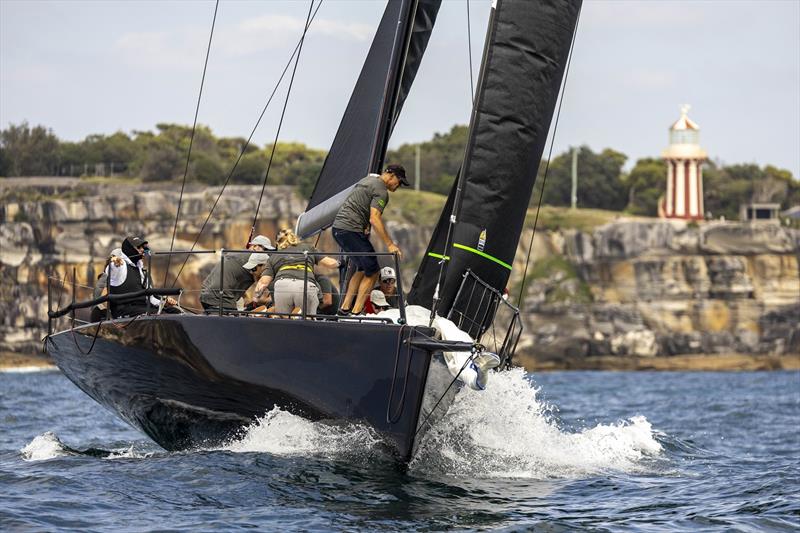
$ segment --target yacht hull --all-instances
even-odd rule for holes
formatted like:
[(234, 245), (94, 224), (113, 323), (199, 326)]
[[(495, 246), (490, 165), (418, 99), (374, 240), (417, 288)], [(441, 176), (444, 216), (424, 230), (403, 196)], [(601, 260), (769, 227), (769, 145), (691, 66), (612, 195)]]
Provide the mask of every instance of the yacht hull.
[(84, 326), (52, 335), (47, 340), (47, 350), (67, 377), (88, 395), (170, 451), (218, 445), (237, 437), (257, 418), (276, 407), (311, 420), (348, 421), (372, 425), (401, 461), (409, 460), (427, 426), (447, 410), (456, 390), (441, 354), (410, 346), (409, 339), (433, 334), (432, 330), (394, 325), (224, 316), (162, 315), (117, 320)]

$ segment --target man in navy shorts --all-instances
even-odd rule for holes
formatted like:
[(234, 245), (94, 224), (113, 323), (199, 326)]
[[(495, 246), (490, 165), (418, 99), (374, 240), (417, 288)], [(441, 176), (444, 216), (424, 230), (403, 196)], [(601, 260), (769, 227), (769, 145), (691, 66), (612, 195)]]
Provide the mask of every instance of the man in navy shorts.
[[(369, 239), (370, 231), (372, 227), (383, 241), (390, 252), (402, 257), (402, 252), (389, 235), (382, 221), (382, 214), (389, 200), (389, 192), (395, 192), (401, 185), (408, 186), (405, 170), (401, 165), (388, 165), (382, 174), (370, 174), (358, 182), (338, 211), (332, 227), (333, 236), (344, 252), (363, 252), (376, 253)], [(356, 265), (356, 270), (349, 282), (340, 309), (340, 314), (360, 314), (363, 310), (365, 302), (377, 280), (380, 267), (375, 256), (354, 256), (349, 259)]]

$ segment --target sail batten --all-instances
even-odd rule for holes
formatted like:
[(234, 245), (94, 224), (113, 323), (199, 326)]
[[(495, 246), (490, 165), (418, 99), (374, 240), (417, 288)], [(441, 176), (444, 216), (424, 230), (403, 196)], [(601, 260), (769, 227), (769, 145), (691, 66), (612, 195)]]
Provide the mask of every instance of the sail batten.
[[(463, 165), (422, 261), (408, 299), (409, 303), (429, 306), (432, 301), (443, 255), (448, 257), (443, 285), (439, 289), (439, 314), (445, 316), (453, 302), (465, 272), (469, 271), (496, 290), (502, 292), (510, 277), (515, 254), (559, 92), (580, 7), (581, 0), (547, 0), (524, 2), (498, 0), (491, 17)], [(476, 305), (467, 312), (480, 322), (490, 314), (486, 303)], [(450, 228), (450, 215), (455, 213), (457, 222)]]

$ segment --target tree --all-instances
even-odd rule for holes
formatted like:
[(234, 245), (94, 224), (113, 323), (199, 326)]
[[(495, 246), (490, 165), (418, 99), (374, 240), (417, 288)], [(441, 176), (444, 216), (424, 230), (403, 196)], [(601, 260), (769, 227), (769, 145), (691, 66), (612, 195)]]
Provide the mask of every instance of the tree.
[(420, 146), (421, 189), (448, 195), (462, 163), (468, 135), (468, 127), (463, 125), (454, 125), (448, 133), (435, 133), (433, 139), (427, 142), (401, 145), (397, 150), (389, 151), (386, 157), (386, 162), (403, 164), (410, 178), (415, 178), (413, 171), (415, 165), (417, 146)]
[(652, 158), (644, 158), (637, 161), (634, 167), (625, 179), (628, 189), (628, 203), (626, 209), (630, 214), (648, 216), (658, 216), (658, 201), (665, 194), (666, 180), (666, 169), (663, 160)]
[(140, 176), (145, 181), (155, 181), (170, 180), (182, 173), (184, 163), (176, 151), (166, 146), (160, 146), (155, 142), (151, 149), (149, 149), (141, 167)]
[(219, 161), (213, 157), (203, 152), (201, 152), (192, 157), (188, 179), (194, 180), (211, 185), (217, 185), (223, 183), (226, 176)]
[[(578, 151), (578, 207), (617, 210), (624, 208), (628, 201), (628, 192), (622, 170), (628, 156), (607, 148), (597, 155), (587, 146), (581, 146)], [(566, 206), (571, 205), (572, 161), (572, 153), (569, 149), (552, 160), (549, 166), (544, 192), (544, 203), (551, 205)]]
[(0, 131), (0, 148), (2, 148), (7, 175), (14, 176), (52, 175), (57, 168), (59, 139), (51, 132), (53, 131), (42, 126), (31, 128), (26, 121), (18, 125), (10, 124), (7, 129)]
[(239, 184), (258, 184), (262, 183), (267, 165), (267, 160), (264, 154), (260, 152), (243, 156), (233, 173), (232, 182)]

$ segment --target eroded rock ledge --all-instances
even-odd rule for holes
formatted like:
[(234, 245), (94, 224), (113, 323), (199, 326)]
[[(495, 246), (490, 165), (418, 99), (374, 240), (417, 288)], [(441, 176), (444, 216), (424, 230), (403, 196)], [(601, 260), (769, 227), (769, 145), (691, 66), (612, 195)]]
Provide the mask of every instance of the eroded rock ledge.
[[(706, 223), (697, 226), (657, 219), (620, 219), (588, 231), (569, 229), (537, 232), (523, 300), (525, 332), (520, 344), (520, 359), (532, 364), (582, 367), (573, 361), (601, 362), (603, 357), (644, 358), (693, 354), (755, 354), (777, 356), (800, 353), (800, 277), (797, 270), (800, 232), (773, 225)], [(79, 283), (86, 285), (101, 268), (106, 254), (127, 234), (146, 234), (154, 249), (169, 249), (178, 197), (175, 185), (88, 184), (75, 179), (42, 181), (0, 180), (0, 295), (0, 348), (17, 352), (37, 350), (45, 330), (47, 276), (62, 278), (75, 267)], [(249, 233), (260, 186), (229, 186), (198, 244), (200, 250), (241, 247)], [(306, 203), (288, 186), (267, 187), (257, 230), (269, 234), (292, 224)], [(193, 186), (184, 195), (175, 249), (189, 249), (220, 189)], [(390, 220), (390, 229), (406, 253), (406, 288), (432, 229), (409, 219)], [(196, 288), (214, 260), (211, 256), (190, 261), (178, 282), (186, 288)], [(521, 238), (509, 287), (514, 302), (521, 282), (530, 234), (528, 229)], [(336, 249), (328, 235), (318, 244), (323, 251)]]

